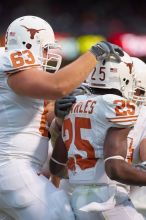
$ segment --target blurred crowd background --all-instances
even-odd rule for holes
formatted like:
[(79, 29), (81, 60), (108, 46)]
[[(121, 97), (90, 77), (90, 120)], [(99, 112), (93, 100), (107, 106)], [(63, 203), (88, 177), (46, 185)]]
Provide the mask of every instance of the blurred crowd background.
[(50, 23), (54, 30), (57, 39), (63, 48), (62, 53), (65, 62), (70, 62), (88, 49), (93, 44), (101, 40), (107, 40), (119, 45), (132, 56), (137, 56), (146, 61), (146, 0), (122, 0), (120, 1), (114, 0), (65, 0), (15, 0), (11, 1), (1, 0), (0, 3), (0, 45), (3, 46), (4, 42), (4, 37), (5, 31), (10, 23), (16, 18), (25, 15), (33, 15), (41, 17)]

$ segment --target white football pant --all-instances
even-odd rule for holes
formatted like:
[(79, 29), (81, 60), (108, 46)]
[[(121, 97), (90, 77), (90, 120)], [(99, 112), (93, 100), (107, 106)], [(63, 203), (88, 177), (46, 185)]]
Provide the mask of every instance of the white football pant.
[(40, 168), (36, 165), (33, 165), (22, 159), (17, 159), (13, 160), (10, 160), (9, 164), (0, 167), (0, 210), (4, 211), (9, 215), (16, 220), (75, 220), (72, 210), (70, 206), (68, 198), (66, 194), (63, 190), (59, 190), (55, 188), (53, 184), (45, 177), (41, 175), (39, 176), (36, 174), (40, 172)]

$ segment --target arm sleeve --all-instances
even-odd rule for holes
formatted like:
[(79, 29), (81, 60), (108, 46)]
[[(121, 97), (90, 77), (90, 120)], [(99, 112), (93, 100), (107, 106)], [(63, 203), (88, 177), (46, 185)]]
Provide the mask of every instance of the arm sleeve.
[(10, 74), (18, 72), (22, 70), (37, 67), (41, 67), (40, 65), (40, 61), (34, 55), (30, 50), (12, 50), (10, 51), (6, 51), (3, 55), (2, 59), (3, 59), (1, 63), (2, 63), (2, 71), (6, 73), (6, 74)]
[(122, 97), (114, 95), (108, 95), (105, 100), (105, 96), (104, 98), (104, 104), (106, 119), (110, 122), (116, 126), (114, 127), (132, 127), (135, 123), (137, 119), (138, 113), (138, 109), (136, 105), (131, 101), (127, 100)]

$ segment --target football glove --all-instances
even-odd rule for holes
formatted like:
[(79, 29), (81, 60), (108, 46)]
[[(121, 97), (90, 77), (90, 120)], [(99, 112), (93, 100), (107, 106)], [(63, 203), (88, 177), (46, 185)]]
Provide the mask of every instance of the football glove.
[(69, 112), (72, 106), (76, 101), (76, 97), (75, 96), (87, 94), (91, 94), (90, 88), (84, 83), (82, 84), (78, 87), (69, 95), (57, 100), (56, 99), (55, 106), (55, 116), (59, 118), (64, 118)]
[(116, 58), (117, 62), (121, 62), (121, 60), (120, 56), (124, 56), (124, 52), (123, 52), (122, 48), (121, 48), (118, 46), (114, 44), (108, 42), (102, 41), (96, 44), (91, 47), (90, 52), (95, 56), (98, 61), (101, 61), (106, 59), (110, 57), (110, 56), (114, 56)]
[(60, 99), (58, 99), (55, 101), (55, 105), (54, 112), (56, 117), (60, 118), (64, 118), (69, 112), (72, 106), (75, 102), (76, 100), (75, 96), (71, 95), (67, 95), (69, 96), (66, 96)]
[(75, 96), (87, 94), (90, 94), (91, 96), (91, 90), (87, 84), (85, 83), (83, 83), (73, 91), (70, 95)]

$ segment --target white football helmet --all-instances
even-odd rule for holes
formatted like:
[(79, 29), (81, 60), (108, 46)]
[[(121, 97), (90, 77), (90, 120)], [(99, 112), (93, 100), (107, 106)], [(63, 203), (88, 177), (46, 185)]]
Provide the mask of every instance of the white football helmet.
[(123, 56), (121, 56), (121, 62), (119, 62), (113, 57), (111, 57), (107, 60), (102, 61), (97, 63), (96, 67), (89, 76), (87, 80), (88, 85), (91, 87), (95, 88), (110, 89), (115, 88), (113, 89), (117, 89), (122, 92), (123, 97), (128, 98), (128, 95), (129, 91), (132, 91), (133, 85), (135, 78), (135, 74), (133, 66), (133, 62), (131, 58), (125, 51)]
[[(7, 50), (20, 49), (27, 49), (31, 50), (34, 54), (35, 56), (39, 58), (41, 63), (45, 70), (50, 70), (57, 71), (61, 65), (62, 57), (58, 54), (52, 52), (54, 49), (55, 51), (58, 47), (55, 41), (54, 33), (51, 26), (44, 20), (38, 17), (34, 16), (25, 16), (17, 19), (12, 22), (9, 26), (6, 33), (5, 42), (5, 49)], [(45, 51), (47, 52), (45, 56), (45, 58), (43, 54), (44, 50)], [(54, 64), (50, 66), (48, 61), (49, 61)], [(54, 65), (55, 62), (55, 67)]]
[(134, 70), (135, 74), (135, 81), (133, 87), (133, 89), (131, 93), (129, 93), (129, 98), (140, 103), (146, 102), (146, 65), (143, 61), (138, 58), (134, 57), (132, 57)]

